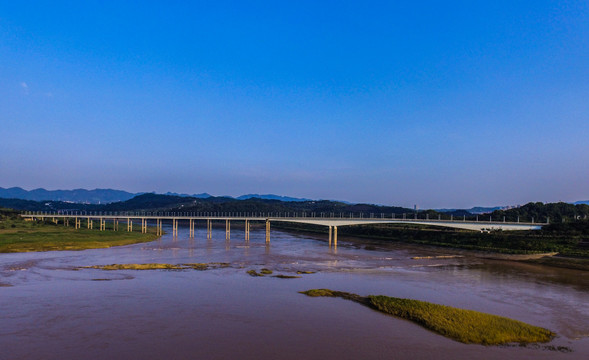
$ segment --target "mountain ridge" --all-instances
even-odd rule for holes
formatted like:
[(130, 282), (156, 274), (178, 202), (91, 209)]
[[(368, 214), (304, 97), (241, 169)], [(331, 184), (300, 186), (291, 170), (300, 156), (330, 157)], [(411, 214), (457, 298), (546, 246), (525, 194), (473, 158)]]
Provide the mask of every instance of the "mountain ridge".
[[(0, 187), (0, 198), (9, 199), (15, 199), (35, 201), (60, 201), (68, 203), (95, 204), (108, 204), (127, 201), (139, 195), (148, 194), (157, 194), (154, 192), (143, 192), (133, 193), (122, 190), (98, 188), (90, 190), (81, 188), (70, 190), (47, 190), (43, 188), (38, 188), (30, 190), (26, 190), (20, 187), (14, 187), (6, 188)], [(197, 194), (191, 194), (167, 192), (159, 195), (177, 196), (178, 197), (202, 199), (213, 198), (229, 198), (239, 200), (257, 199), (268, 200), (275, 200), (285, 202), (291, 202), (326, 201), (320, 200), (294, 197), (272, 194), (248, 194), (235, 197), (229, 196), (224, 196), (216, 197), (205, 192)], [(520, 206), (506, 206), (484, 207), (478, 206), (467, 209), (456, 209), (452, 208), (432, 209), (443, 213), (458, 213), (464, 211), (473, 214), (482, 214), (489, 213), (500, 210), (506, 210), (519, 207)], [(351, 203), (346, 201), (328, 200), (327, 201), (337, 202), (349, 205), (363, 205), (359, 203)], [(589, 200), (570, 202), (575, 205), (584, 204), (589, 204)]]
[(245, 194), (247, 195), (243, 195), (236, 197), (235, 198), (235, 199), (240, 200), (244, 200), (254, 198), (256, 198), (268, 200), (278, 200), (288, 202), (296, 202), (313, 201), (312, 199), (302, 198), (298, 198), (286, 196), (277, 195), (273, 194), (266, 194), (262, 195), (258, 194)]
[(101, 189), (97, 188), (92, 190), (83, 189), (63, 190), (47, 190), (43, 188), (37, 188), (29, 191), (19, 187), (4, 188), (0, 187), (0, 198), (7, 198), (37, 201), (59, 201), (80, 203), (99, 204), (109, 203), (128, 200), (143, 193), (131, 193), (123, 190), (107, 189)]
[[(39, 201), (57, 201), (92, 204), (107, 204), (116, 202), (129, 200), (136, 196), (148, 193), (156, 194), (153, 192), (143, 192), (133, 193), (122, 190), (108, 189), (101, 189), (97, 188), (92, 190), (83, 189), (63, 190), (47, 190), (43, 188), (28, 190), (18, 187), (4, 188), (0, 186), (0, 198)], [(256, 198), (267, 200), (276, 200), (288, 202), (294, 202), (317, 201), (312, 199), (291, 197), (273, 194), (247, 194), (236, 197), (228, 196), (221, 196), (223, 197), (241, 200)], [(205, 192), (197, 194), (191, 194), (171, 192), (167, 192), (160, 195), (163, 195), (202, 199), (216, 197)], [(344, 204), (349, 202), (342, 201)]]

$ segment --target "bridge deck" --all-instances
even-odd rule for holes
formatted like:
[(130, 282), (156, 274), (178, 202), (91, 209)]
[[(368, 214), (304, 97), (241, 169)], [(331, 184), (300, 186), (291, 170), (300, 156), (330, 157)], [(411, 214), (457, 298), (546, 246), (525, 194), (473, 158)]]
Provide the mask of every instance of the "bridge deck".
[(104, 214), (100, 215), (92, 214), (22, 214), (22, 218), (82, 218), (112, 220), (120, 220), (127, 221), (135, 219), (146, 220), (194, 221), (198, 220), (221, 221), (241, 221), (286, 222), (309, 224), (331, 227), (376, 224), (408, 224), (437, 226), (478, 231), (487, 230), (502, 230), (506, 231), (525, 230), (539, 230), (544, 223), (530, 223), (479, 221), (449, 220), (417, 219), (370, 218), (304, 217), (279, 217), (257, 216), (216, 216), (166, 215), (126, 214), (108, 215)]

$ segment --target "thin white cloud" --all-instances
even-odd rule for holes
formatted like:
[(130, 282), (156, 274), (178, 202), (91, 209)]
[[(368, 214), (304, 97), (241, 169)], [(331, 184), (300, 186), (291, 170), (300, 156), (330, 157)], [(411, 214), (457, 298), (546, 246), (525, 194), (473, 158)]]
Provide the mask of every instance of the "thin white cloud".
[(29, 94), (29, 88), (26, 82), (24, 82), (24, 81), (20, 83), (20, 85), (23, 90), (26, 96), (27, 95)]

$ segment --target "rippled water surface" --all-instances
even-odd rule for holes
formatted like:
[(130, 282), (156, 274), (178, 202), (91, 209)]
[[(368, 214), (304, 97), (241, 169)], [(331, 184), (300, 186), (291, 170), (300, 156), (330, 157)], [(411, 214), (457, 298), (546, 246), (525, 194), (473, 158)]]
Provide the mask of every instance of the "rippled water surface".
[[(540, 358), (589, 359), (589, 275), (585, 272), (468, 257), (411, 259), (415, 257), (452, 255), (451, 251), (403, 245), (397, 245), (340, 237), (337, 250), (328, 247), (325, 236), (287, 233), (273, 230), (270, 246), (265, 245), (263, 230), (252, 228), (251, 239), (247, 244), (239, 227), (232, 230), (232, 241), (226, 242), (224, 230), (215, 228), (212, 241), (207, 241), (204, 231), (197, 231), (195, 239), (189, 239), (186, 229), (181, 229), (177, 240), (168, 235), (155, 242), (115, 248), (69, 252), (0, 254), (0, 359), (228, 359), (406, 359), (471, 359)], [(378, 294), (416, 299), (506, 316), (554, 330), (559, 336), (550, 344), (573, 349), (570, 353), (550, 351), (542, 347), (491, 347), (461, 344), (430, 332), (410, 322), (385, 315), (343, 299), (305, 297), (297, 292), (313, 288), (328, 288), (365, 295)], [(194, 263), (228, 262), (230, 267), (208, 270), (152, 271), (77, 269), (82, 266), (118, 263)], [(316, 271), (296, 279), (248, 276), (246, 270), (273, 269), (274, 274), (296, 275), (296, 271)]]

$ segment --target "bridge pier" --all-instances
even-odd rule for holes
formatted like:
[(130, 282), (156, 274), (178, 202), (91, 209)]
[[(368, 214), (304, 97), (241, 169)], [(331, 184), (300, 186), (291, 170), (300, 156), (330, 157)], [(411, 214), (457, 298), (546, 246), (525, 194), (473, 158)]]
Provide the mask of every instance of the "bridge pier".
[(210, 219), (207, 219), (207, 240), (211, 240), (212, 238), (212, 223)]
[(147, 220), (144, 218), (142, 218), (142, 233), (147, 233)]
[(195, 220), (191, 219), (189, 221), (189, 238), (194, 238), (194, 221)]
[(230, 220), (226, 219), (226, 240), (230, 240)]
[(331, 247), (332, 241), (332, 226), (328, 226), (328, 243), (329, 247)]
[(267, 218), (266, 223), (266, 228), (265, 239), (266, 243), (270, 243), (270, 222)]
[(334, 248), (337, 248), (337, 226), (335, 226), (333, 227), (334, 235), (333, 240)]
[(178, 219), (177, 221), (174, 217), (172, 220), (173, 220), (173, 237), (177, 237), (178, 235)]
[(101, 217), (100, 220), (100, 231), (104, 231), (105, 229), (105, 223), (104, 218)]
[(249, 220), (246, 219), (245, 222), (245, 240), (247, 243), (250, 239), (250, 225)]
[(88, 217), (87, 220), (88, 224), (87, 225), (88, 229), (92, 229), (93, 226), (92, 221), (90, 217)]
[(132, 232), (133, 227), (132, 220), (129, 218), (127, 218), (127, 230), (128, 232)]
[(156, 218), (156, 234), (157, 236), (161, 236), (163, 235), (162, 224), (162, 220), (158, 218), (157, 220)]

